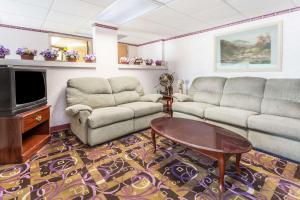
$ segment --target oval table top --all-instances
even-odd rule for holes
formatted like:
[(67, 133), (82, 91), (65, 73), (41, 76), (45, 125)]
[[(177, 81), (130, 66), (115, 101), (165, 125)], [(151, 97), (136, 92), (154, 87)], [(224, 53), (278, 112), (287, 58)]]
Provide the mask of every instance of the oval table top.
[(200, 149), (228, 154), (232, 154), (245, 153), (252, 149), (252, 144), (245, 138), (229, 130), (213, 125), (204, 122), (187, 119), (170, 117), (161, 117), (151, 121), (151, 128), (157, 133), (169, 139), (174, 141), (196, 149)]

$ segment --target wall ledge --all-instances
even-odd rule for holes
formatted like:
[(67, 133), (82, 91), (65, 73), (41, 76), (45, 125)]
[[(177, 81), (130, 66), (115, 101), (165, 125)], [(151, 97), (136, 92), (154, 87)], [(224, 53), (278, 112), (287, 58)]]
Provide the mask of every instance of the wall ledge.
[(96, 69), (97, 64), (95, 63), (74, 62), (53, 61), (34, 60), (30, 60), (12, 59), (0, 59), (0, 65), (11, 65), (23, 67), (37, 67), (56, 68), (81, 68), (92, 69)]
[(122, 64), (118, 64), (118, 69), (123, 70), (168, 70), (168, 67), (166, 66), (152, 66), (142, 65), (138, 65)]

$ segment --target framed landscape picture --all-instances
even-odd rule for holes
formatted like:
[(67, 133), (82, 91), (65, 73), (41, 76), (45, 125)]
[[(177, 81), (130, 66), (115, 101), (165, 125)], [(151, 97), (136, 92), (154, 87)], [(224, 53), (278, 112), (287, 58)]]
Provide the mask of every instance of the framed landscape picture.
[(216, 36), (215, 41), (215, 71), (238, 71), (281, 71), (282, 45), (282, 23), (278, 22), (245, 30), (242, 30), (234, 32)]

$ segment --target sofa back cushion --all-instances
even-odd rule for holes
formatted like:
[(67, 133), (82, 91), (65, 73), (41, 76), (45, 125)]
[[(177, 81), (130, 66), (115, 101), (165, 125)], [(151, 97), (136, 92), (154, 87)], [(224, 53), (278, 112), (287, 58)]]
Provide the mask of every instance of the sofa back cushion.
[(220, 105), (220, 103), (226, 78), (220, 77), (199, 77), (195, 79), (194, 79), (189, 90), (189, 95), (193, 96), (193, 100), (197, 102), (201, 102), (216, 105)]
[(110, 106), (115, 106), (115, 102), (114, 97), (112, 94), (112, 90), (109, 83), (107, 79), (101, 78), (87, 77), (85, 78), (76, 78), (68, 80), (67, 87), (66, 91), (67, 105), (70, 106), (77, 104), (82, 104), (87, 105), (93, 108), (98, 108)]
[(270, 79), (267, 80), (263, 99), (261, 109), (262, 107), (262, 113), (287, 117), (295, 118), (300, 119), (300, 79)]
[(231, 78), (227, 79), (227, 80), (224, 87), (223, 94), (220, 105), (223, 106), (228, 107), (232, 107), (247, 110), (256, 112), (260, 113), (261, 111), (261, 102), (263, 97), (265, 85), (266, 80), (262, 78), (250, 77), (240, 77), (236, 78)]
[(123, 77), (113, 77), (108, 79), (112, 89), (112, 92), (115, 98), (116, 105), (123, 104), (138, 101), (140, 100), (140, 96), (144, 96), (144, 91), (142, 86), (137, 78), (133, 77), (121, 76)]

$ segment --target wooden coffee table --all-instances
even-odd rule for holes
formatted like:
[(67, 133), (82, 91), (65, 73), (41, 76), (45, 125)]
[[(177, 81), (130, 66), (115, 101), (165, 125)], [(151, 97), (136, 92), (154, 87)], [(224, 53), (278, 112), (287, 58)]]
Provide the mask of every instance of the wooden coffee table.
[(185, 145), (208, 156), (218, 160), (219, 176), (219, 187), (222, 193), (224, 190), (224, 179), (226, 162), (230, 156), (235, 155), (236, 157), (236, 169), (238, 173), (240, 173), (240, 169), (239, 165), (242, 153), (246, 153), (252, 149), (252, 145), (248, 140), (237, 134), (231, 131), (203, 122), (192, 120), (179, 118), (165, 117), (161, 117), (151, 121), (151, 129), (152, 139), (154, 147), (154, 152), (156, 152), (156, 141), (155, 137), (156, 133), (175, 142)]

